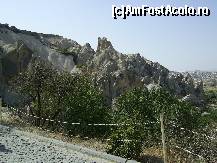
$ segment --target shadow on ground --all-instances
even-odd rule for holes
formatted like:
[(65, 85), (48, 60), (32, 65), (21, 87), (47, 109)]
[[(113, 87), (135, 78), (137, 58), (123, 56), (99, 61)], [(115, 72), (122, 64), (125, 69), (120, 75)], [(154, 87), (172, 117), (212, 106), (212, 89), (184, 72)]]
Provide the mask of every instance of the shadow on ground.
[(8, 134), (12, 131), (13, 127), (10, 127), (5, 124), (4, 125), (1, 121), (0, 124), (0, 152), (7, 153), (12, 153), (13, 151), (9, 149), (8, 150), (4, 144), (2, 144), (1, 140), (7, 137)]
[(7, 150), (4, 144), (3, 146), (0, 142), (0, 152), (8, 153), (12, 153), (12, 150), (8, 149)]
[(153, 156), (147, 155), (143, 156), (141, 156), (143, 157), (138, 160), (139, 161), (142, 163), (163, 163), (163, 160), (161, 158)]

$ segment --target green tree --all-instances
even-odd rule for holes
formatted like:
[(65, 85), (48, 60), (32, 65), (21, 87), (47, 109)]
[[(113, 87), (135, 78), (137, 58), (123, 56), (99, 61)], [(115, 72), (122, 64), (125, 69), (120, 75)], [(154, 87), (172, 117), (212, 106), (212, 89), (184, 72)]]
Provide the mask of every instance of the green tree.
[(102, 96), (102, 91), (93, 86), (89, 77), (84, 75), (81, 75), (77, 76), (73, 76), (71, 82), (71, 86), (70, 90), (67, 95), (64, 99), (64, 104), (66, 108), (64, 116), (64, 119), (69, 122), (72, 123), (76, 122), (77, 123), (81, 123), (81, 126), (70, 126), (72, 125), (67, 126), (68, 130), (72, 130), (76, 131), (80, 134), (89, 135), (93, 135), (99, 134), (106, 131), (107, 127), (103, 126), (88, 126), (88, 124), (103, 123), (107, 123), (109, 120), (109, 108), (105, 106), (104, 99), (103, 94)]
[[(47, 118), (57, 120), (66, 121), (69, 123), (63, 126), (67, 132), (83, 134), (95, 135), (98, 133), (104, 133), (109, 128), (97, 126), (88, 126), (88, 124), (97, 123), (104, 123), (108, 122), (108, 115), (109, 109), (104, 104), (104, 99), (101, 91), (97, 88), (93, 86), (90, 78), (87, 74), (83, 75), (81, 74), (73, 75), (67, 72), (62, 71), (58, 71), (50, 64), (42, 60), (38, 59), (33, 59), (28, 69), (17, 76), (12, 82), (13, 86), (17, 92), (26, 96), (30, 98), (32, 107), (31, 108), (31, 114), (44, 118), (42, 119), (37, 119), (36, 125), (44, 126), (45, 124), (49, 125), (46, 127), (58, 128), (57, 124), (53, 123), (53, 122), (46, 123)], [(82, 123), (78, 126), (74, 126), (70, 123), (75, 123)]]
[[(159, 126), (157, 124), (158, 122), (155, 111), (153, 109), (153, 104), (150, 98), (148, 90), (143, 88), (136, 88), (121, 95), (116, 101), (115, 106), (114, 116), (113, 114), (114, 120), (113, 118), (114, 123), (123, 124), (123, 125), (117, 127), (117, 129), (114, 129), (111, 135), (111, 140), (109, 144), (108, 152), (116, 155), (128, 158), (138, 158), (142, 150), (143, 143), (148, 146), (151, 139), (155, 141), (156, 136), (154, 136), (158, 130)], [(126, 139), (128, 141), (122, 141)]]
[[(115, 104), (114, 121), (115, 123), (119, 123), (126, 124), (113, 130), (111, 137), (110, 145), (108, 151), (113, 154), (129, 158), (137, 158), (142, 150), (142, 141), (145, 148), (157, 145), (161, 142), (160, 117), (160, 113), (164, 113), (166, 130), (172, 133), (173, 137), (180, 137), (180, 132), (176, 129), (183, 127), (189, 130), (194, 129), (198, 127), (200, 114), (195, 108), (186, 103), (180, 101), (175, 97), (171, 95), (166, 91), (162, 89), (153, 89), (149, 91), (143, 88), (136, 88), (127, 92), (118, 98)], [(126, 139), (133, 140), (129, 142), (119, 141)]]
[[(38, 58), (34, 58), (29, 66), (26, 71), (24, 71), (19, 74), (13, 79), (11, 83), (16, 92), (24, 96), (27, 96), (32, 102), (32, 106), (33, 106), (30, 110), (31, 114), (40, 117), (43, 115), (43, 110), (45, 107), (45, 101), (48, 98), (44, 96), (44, 92), (49, 91), (50, 83), (52, 83), (53, 77), (53, 75), (57, 73), (55, 69), (52, 66), (52, 65)], [(38, 119), (36, 123), (38, 124), (36, 125), (40, 125), (40, 119)]]

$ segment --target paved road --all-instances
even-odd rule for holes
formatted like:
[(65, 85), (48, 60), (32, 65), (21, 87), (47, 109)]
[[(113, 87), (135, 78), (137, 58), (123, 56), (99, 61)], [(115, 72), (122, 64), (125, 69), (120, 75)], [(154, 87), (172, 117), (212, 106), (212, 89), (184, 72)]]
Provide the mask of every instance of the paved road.
[[(109, 161), (108, 159), (101, 157), (97, 157), (102, 154), (95, 151), (86, 149), (86, 150), (78, 146), (76, 146), (53, 139), (46, 138), (38, 136), (24, 132), (12, 129), (8, 127), (2, 126), (0, 124), (0, 163), (58, 163), (82, 163), (86, 162), (91, 163), (97, 162), (95, 163), (120, 162), (124, 162), (124, 159), (118, 158), (117, 157), (117, 161)], [(109, 155), (105, 154), (105, 157), (110, 157), (113, 159), (116, 157)]]

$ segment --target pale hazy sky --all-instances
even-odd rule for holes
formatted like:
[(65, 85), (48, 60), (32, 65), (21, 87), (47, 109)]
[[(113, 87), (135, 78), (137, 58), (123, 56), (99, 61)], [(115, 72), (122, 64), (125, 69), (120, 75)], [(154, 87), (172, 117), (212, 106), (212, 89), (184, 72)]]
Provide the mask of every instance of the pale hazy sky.
[[(139, 53), (146, 58), (160, 63), (171, 70), (176, 70), (180, 71), (200, 69), (201, 70), (217, 70), (217, 0), (161, 0), (100, 0), (16, 0), (1, 0), (0, 23), (7, 23), (15, 26), (19, 28), (38, 32), (58, 34), (76, 41), (81, 44), (88, 42), (96, 49), (97, 43), (97, 38), (105, 36), (110, 40), (118, 51), (124, 53)], [(112, 5), (122, 5), (133, 5), (137, 6), (144, 5), (152, 6), (173, 5), (177, 7), (187, 5), (195, 7), (202, 6), (206, 6), (210, 8), (211, 12), (211, 17), (130, 17), (125, 20), (120, 19), (116, 20), (112, 19)]]

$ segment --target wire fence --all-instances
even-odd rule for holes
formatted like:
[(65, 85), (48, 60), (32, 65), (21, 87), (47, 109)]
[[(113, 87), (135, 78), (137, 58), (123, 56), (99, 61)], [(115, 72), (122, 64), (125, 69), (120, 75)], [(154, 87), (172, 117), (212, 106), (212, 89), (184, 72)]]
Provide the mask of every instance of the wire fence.
[[(65, 121), (56, 120), (54, 119), (50, 119), (50, 117), (43, 118), (43, 117), (36, 116), (29, 113), (23, 111), (19, 109), (11, 107), (8, 108), (10, 109), (8, 110), (13, 111), (14, 114), (20, 115), (31, 118), (44, 120), (48, 122), (54, 122), (58, 124), (63, 126), (67, 124), (68, 125), (78, 126), (83, 124), (77, 122), (73, 122), (73, 123)], [(204, 162), (209, 162), (206, 156), (203, 156), (200, 152), (196, 152), (191, 149), (183, 147), (181, 143), (181, 145), (175, 142), (169, 142), (168, 140), (167, 145), (171, 148), (173, 148), (179, 150), (192, 156), (197, 157), (199, 161)], [(180, 127), (180, 128), (174, 124), (171, 124), (170, 128), (171, 127), (176, 127), (180, 129), (180, 131), (188, 132), (193, 134), (195, 137), (195, 135), (199, 137), (203, 137), (207, 140), (203, 142), (206, 143), (208, 142), (206, 141), (212, 141), (210, 142), (216, 143), (216, 148), (217, 146), (217, 137), (210, 136), (203, 133), (199, 133), (195, 131), (193, 131)], [(113, 123), (88, 123), (87, 126), (108, 126), (112, 127), (126, 126), (131, 124), (127, 124), (119, 123), (121, 124)], [(36, 126), (38, 129), (52, 133), (55, 133), (56, 131), (45, 128), (42, 126)], [(71, 132), (71, 130), (70, 129), (68, 133), (66, 133), (63, 131), (58, 131), (59, 134), (66, 136), (70, 136), (81, 137), (78, 135), (73, 135), (67, 134)], [(127, 142), (136, 141), (141, 143), (145, 143), (142, 141), (125, 139), (122, 139), (117, 141)], [(21, 119), (22, 122), (31, 125), (33, 124)], [(102, 141), (109, 141), (112, 139), (105, 139), (101, 138)], [(84, 139), (90, 139), (90, 137), (85, 136)], [(143, 124), (135, 123), (135, 125), (141, 125)], [(155, 122), (150, 122), (150, 124), (153, 123), (157, 123)], [(217, 161), (217, 158), (212, 159)], [(216, 156), (216, 154), (214, 154), (214, 158)], [(186, 137), (186, 141), (188, 138), (189, 137)], [(161, 122), (156, 122), (159, 123)], [(189, 140), (191, 139), (190, 137)]]

